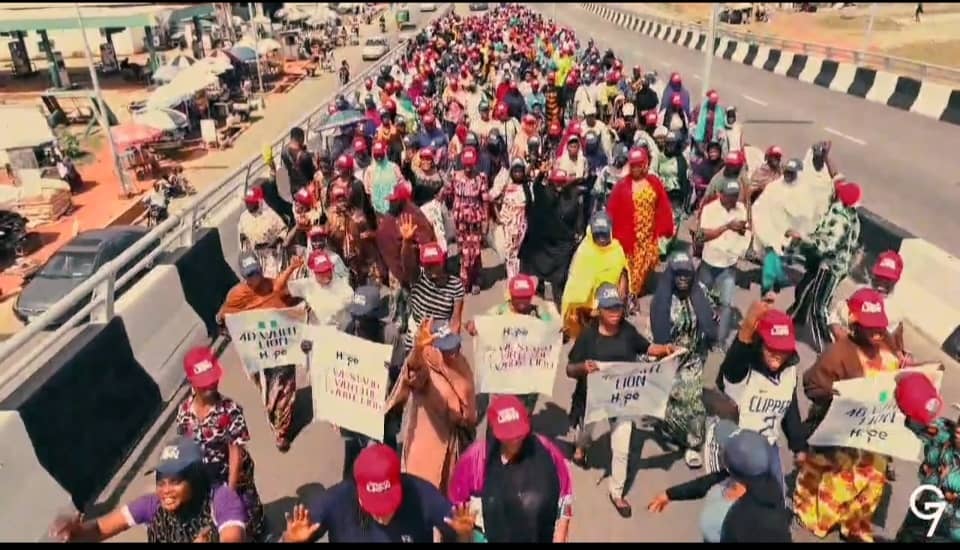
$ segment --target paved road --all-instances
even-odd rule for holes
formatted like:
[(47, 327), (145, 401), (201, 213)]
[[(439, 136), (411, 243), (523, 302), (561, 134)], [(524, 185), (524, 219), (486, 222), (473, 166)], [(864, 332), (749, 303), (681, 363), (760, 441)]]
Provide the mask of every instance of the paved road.
[[(740, 119), (745, 122), (745, 141), (762, 148), (775, 143), (781, 145), (789, 156), (803, 157), (807, 148), (817, 140), (832, 139), (833, 154), (841, 170), (864, 188), (864, 205), (878, 214), (955, 255), (960, 255), (960, 240), (953, 237), (960, 232), (960, 217), (955, 215), (960, 199), (960, 157), (953, 146), (960, 141), (960, 127), (825, 89), (716, 57), (712, 65), (711, 86), (720, 93), (721, 103), (737, 105)], [(617, 54), (625, 57), (625, 66), (641, 65), (645, 70), (657, 70), (664, 80), (672, 70), (680, 71), (692, 97), (701, 98), (704, 57), (703, 53), (622, 29), (572, 3), (557, 3), (555, 10), (558, 21), (575, 29), (582, 42), (592, 36), (601, 48), (612, 47)], [(553, 16), (554, 7), (548, 4), (539, 6), (544, 15)]]
[[(576, 504), (571, 536), (573, 541), (679, 541), (699, 542), (697, 525), (700, 503), (674, 503), (661, 516), (647, 513), (644, 506), (656, 494), (672, 484), (688, 480), (696, 475), (687, 468), (678, 454), (666, 454), (654, 440), (647, 441), (643, 431), (637, 430), (634, 434), (628, 498), (634, 506), (634, 518), (622, 520), (607, 500), (604, 468), (609, 462), (609, 439), (605, 434), (589, 453), (592, 468), (586, 471), (573, 468)], [(246, 378), (231, 346), (222, 357), (226, 373), (222, 386), (223, 393), (239, 401), (245, 408), (252, 435), (250, 449), (256, 462), (256, 479), (273, 529), (282, 531), (282, 518), (299, 496), (324, 489), (339, 481), (343, 458), (340, 438), (330, 425), (317, 423), (307, 425), (296, 438), (288, 455), (280, 454), (273, 446), (271, 433), (254, 387)], [(540, 399), (534, 421), (535, 429), (559, 439), (563, 449), (569, 453), (571, 440), (566, 416), (574, 383), (563, 375), (561, 366), (552, 397)], [(892, 536), (906, 511), (906, 498), (915, 485), (914, 465), (901, 462), (898, 466), (899, 478), (894, 485), (886, 531)], [(466, 300), (465, 319), (484, 311), (504, 296), (504, 282), (498, 281), (493, 287)], [(125, 502), (151, 489), (152, 479), (144, 477), (147, 467), (155, 463), (157, 450), (153, 449), (150, 458), (120, 499)], [(303, 386), (297, 396), (299, 420), (308, 420), (312, 417), (310, 394), (305, 373), (301, 371), (298, 376)], [(934, 347), (910, 333), (908, 341), (918, 357), (947, 361)], [(944, 390), (945, 397), (952, 401), (960, 400), (960, 389), (955, 364), (950, 364)], [(758, 291), (755, 285), (751, 292), (739, 290), (735, 305), (743, 312)], [(707, 380), (713, 381), (721, 357), (715, 353), (709, 360)], [(145, 530), (136, 529), (119, 538), (123, 541), (145, 541)], [(805, 369), (813, 360), (813, 353), (804, 345), (801, 351), (802, 364)], [(644, 313), (635, 323), (643, 333), (650, 334)], [(487, 250), (484, 261), (487, 266), (500, 264), (495, 255)], [(785, 308), (792, 296), (782, 296), (780, 307)], [(811, 538), (798, 530), (796, 541)], [(472, 349), (468, 336), (463, 349)]]
[[(608, 437), (604, 435), (588, 454), (592, 468), (586, 471), (574, 468), (576, 503), (571, 535), (571, 541), (699, 542), (697, 523), (700, 503), (674, 503), (660, 516), (645, 512), (645, 505), (653, 496), (672, 484), (688, 480), (695, 476), (683, 463), (681, 455), (667, 453), (638, 429), (634, 435), (628, 496), (634, 507), (634, 518), (621, 520), (607, 500), (604, 466), (609, 463)], [(273, 531), (281, 531), (283, 514), (303, 495), (322, 490), (339, 481), (343, 458), (341, 442), (336, 431), (327, 424), (309, 423), (296, 438), (289, 453), (280, 455), (276, 450), (254, 386), (247, 380), (232, 347), (223, 356), (226, 373), (222, 386), (223, 392), (245, 406), (252, 435), (250, 449), (257, 465), (257, 480)], [(566, 415), (574, 383), (563, 376), (561, 367), (551, 398), (541, 398), (534, 420), (535, 429), (558, 439), (565, 450), (570, 451), (570, 437)], [(883, 533), (892, 536), (903, 517), (908, 494), (916, 484), (913, 464), (898, 462), (898, 480), (892, 486), (890, 502), (879, 520)], [(948, 402), (960, 401), (960, 385), (956, 371), (958, 366), (940, 353), (937, 347), (908, 331), (908, 344), (918, 358), (942, 361), (949, 365), (943, 391)], [(597, 19), (572, 6), (560, 6), (561, 21), (576, 17), (579, 32), (595, 32), (594, 28), (603, 29), (609, 39), (628, 43), (625, 36), (616, 35)], [(504, 297), (503, 281), (499, 281), (478, 296), (467, 296), (465, 319), (478, 314)], [(157, 449), (152, 449), (150, 457), (123, 492), (121, 500), (125, 502), (152, 489), (152, 480), (144, 473), (156, 460)], [(797, 149), (823, 135), (808, 127), (801, 135), (779, 129), (784, 137), (781, 142), (790, 150)], [(298, 394), (298, 419), (308, 422), (312, 415), (309, 390), (305, 373), (299, 372), (303, 387)], [(773, 125), (751, 124), (749, 133), (764, 144), (773, 135)], [(759, 291), (755, 285), (749, 290), (737, 290), (736, 305), (743, 312)], [(747, 119), (778, 116), (754, 110), (754, 106), (741, 103)], [(124, 534), (118, 541), (145, 541), (145, 530), (137, 529)], [(715, 354), (710, 357), (706, 380), (713, 381), (721, 357)], [(804, 344), (801, 349), (801, 364), (805, 369), (813, 362), (814, 354)], [(855, 155), (844, 145), (835, 140), (841, 160)], [(646, 313), (635, 320), (642, 333), (649, 334)], [(495, 255), (486, 251), (483, 265), (494, 266), (500, 264)], [(786, 308), (793, 295), (788, 290), (780, 299), (779, 307)], [(738, 88), (725, 88), (721, 78), (720, 93), (726, 98)], [(795, 541), (811, 540), (810, 536), (796, 530)], [(715, 67), (722, 79), (724, 62), (718, 59)], [(680, 66), (680, 70), (690, 75), (697, 69)], [(851, 285), (841, 287), (841, 293), (850, 293)], [(778, 128), (794, 128), (787, 124), (778, 124)], [(906, 115), (911, 122), (922, 118)], [(464, 349), (472, 349), (468, 337)], [(755, 266), (741, 265), (746, 272)], [(690, 67), (696, 67), (695, 60), (689, 59)], [(801, 397), (802, 407), (807, 407), (806, 399)], [(628, 55), (628, 62), (637, 62)]]

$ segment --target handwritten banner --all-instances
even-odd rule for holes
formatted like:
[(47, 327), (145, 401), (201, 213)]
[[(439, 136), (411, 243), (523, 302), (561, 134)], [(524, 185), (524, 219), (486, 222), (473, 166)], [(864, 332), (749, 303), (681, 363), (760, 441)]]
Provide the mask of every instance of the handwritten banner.
[(301, 350), (305, 312), (301, 306), (283, 309), (264, 309), (225, 315), (225, 323), (235, 347), (248, 374), (255, 373), (265, 369), (288, 365), (301, 365), (305, 363), (305, 357)]
[(310, 360), (310, 374), (315, 422), (325, 421), (339, 427), (363, 434), (378, 441), (383, 441), (385, 405), (388, 383), (388, 371), (387, 366), (392, 354), (392, 346), (373, 343), (339, 331), (329, 326), (311, 326), (306, 329), (308, 339), (313, 343)]
[(918, 371), (928, 375), (938, 389), (943, 379), (939, 364), (926, 364), (895, 372), (879, 374), (869, 377), (835, 382), (833, 387), (840, 394), (833, 398), (825, 417), (809, 440), (810, 445), (819, 446), (855, 448), (916, 462), (920, 460), (922, 445), (916, 435), (905, 426), (905, 417), (898, 407), (895, 400), (896, 376), (905, 371), (909, 372)]
[(562, 347), (562, 338), (559, 324), (545, 322), (530, 316), (507, 314), (490, 316), (478, 316), (473, 319), (478, 333), (474, 341), (474, 364), (476, 372), (478, 392), (489, 394), (519, 394), (536, 393), (551, 396)]
[(636, 362), (598, 363), (599, 370), (588, 375), (586, 405), (585, 424), (616, 417), (621, 418), (634, 418), (646, 416), (664, 418), (668, 401), (674, 382), (679, 360), (684, 352), (677, 352), (666, 358), (653, 362)]

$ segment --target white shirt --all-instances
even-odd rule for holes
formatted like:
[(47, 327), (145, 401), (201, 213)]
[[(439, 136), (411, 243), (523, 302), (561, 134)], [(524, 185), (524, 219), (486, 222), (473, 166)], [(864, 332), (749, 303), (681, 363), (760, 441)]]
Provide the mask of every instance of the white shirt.
[(558, 160), (556, 164), (557, 168), (564, 171), (570, 176), (574, 178), (583, 178), (586, 174), (586, 165), (584, 153), (579, 152), (576, 160), (572, 160), (568, 152), (564, 151), (562, 155)]
[(776, 444), (780, 435), (782, 421), (793, 398), (798, 378), (795, 365), (783, 368), (776, 380), (771, 379), (758, 372), (751, 369), (744, 380), (737, 384), (724, 380), (725, 393), (737, 403), (739, 411), (739, 428), (753, 430), (766, 437), (771, 444)]
[[(717, 268), (725, 268), (735, 265), (744, 254), (748, 248), (751, 238), (749, 230), (743, 236), (732, 230), (726, 230), (717, 238), (705, 243), (702, 252), (702, 258), (709, 266)], [(738, 220), (747, 221), (747, 212), (745, 206), (739, 202), (729, 211), (721, 204), (720, 200), (715, 200), (705, 205), (702, 211), (700, 225), (705, 230), (712, 230), (723, 226), (732, 221)]]
[(307, 323), (315, 326), (335, 324), (335, 316), (351, 303), (354, 294), (347, 281), (342, 278), (334, 277), (330, 284), (322, 287), (311, 274), (306, 277), (288, 282), (288, 286), (291, 296), (305, 299), (310, 309), (310, 317)]

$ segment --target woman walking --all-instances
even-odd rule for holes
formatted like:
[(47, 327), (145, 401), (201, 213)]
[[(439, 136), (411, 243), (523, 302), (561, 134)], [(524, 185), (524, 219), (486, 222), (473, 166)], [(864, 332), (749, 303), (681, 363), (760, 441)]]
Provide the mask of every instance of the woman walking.
[[(302, 259), (296, 256), (288, 267), (277, 279), (265, 278), (260, 263), (253, 254), (248, 253), (241, 255), (240, 264), (241, 274), (245, 279), (230, 290), (217, 316), (218, 323), (223, 325), (225, 315), (261, 309), (270, 309), (291, 307), (297, 301), (289, 293), (287, 284), (292, 275), (301, 265)], [(295, 365), (283, 365), (253, 374), (252, 378), (263, 398), (269, 421), (274, 430), (276, 447), (282, 452), (289, 451), (290, 442), (288, 438), (292, 423), (294, 401), (296, 390)]]
[(503, 259), (506, 265), (507, 277), (512, 278), (518, 274), (520, 270), (519, 252), (527, 230), (526, 205), (526, 195), (523, 188), (527, 185), (526, 163), (521, 159), (516, 157), (511, 164), (508, 172), (504, 171), (496, 178), (490, 193), (494, 206), (494, 221), (498, 226), (497, 231), (501, 233), (501, 241)]
[(449, 185), (445, 187), (441, 195), (444, 202), (452, 203), (452, 216), (456, 228), (458, 248), (461, 262), (460, 277), (464, 287), (474, 295), (480, 292), (479, 279), (483, 241), (488, 230), (490, 199), (488, 192), (488, 182), (487, 177), (477, 171), (478, 155), (475, 149), (467, 147), (461, 155), (462, 171), (455, 173)]
[(649, 154), (645, 149), (640, 148), (631, 150), (628, 157), (629, 174), (615, 185), (608, 200), (607, 209), (613, 224), (613, 236), (622, 246), (627, 256), (629, 271), (631, 310), (635, 310), (637, 301), (643, 293), (649, 274), (658, 264), (660, 253), (660, 240), (672, 238), (675, 232), (671, 202), (659, 178), (649, 173)]
[(243, 502), (247, 516), (246, 527), (247, 539), (253, 542), (264, 542), (266, 531), (263, 506), (254, 479), (254, 462), (247, 449), (250, 437), (242, 407), (233, 400), (222, 395), (218, 390), (223, 371), (218, 359), (211, 349), (202, 346), (188, 352), (183, 361), (187, 379), (193, 390), (179, 408), (175, 423), (179, 434), (195, 441), (203, 449), (203, 461), (213, 482), (226, 485), (238, 493)]
[(661, 278), (651, 303), (650, 318), (654, 344), (669, 344), (686, 350), (680, 361), (663, 424), (667, 436), (685, 450), (685, 462), (691, 469), (700, 468), (703, 463), (700, 451), (705, 435), (705, 411), (702, 399), (703, 389), (703, 371), (709, 349), (716, 340), (718, 330), (712, 305), (702, 284), (694, 280), (694, 268), (692, 260), (687, 254), (678, 252), (672, 255)]

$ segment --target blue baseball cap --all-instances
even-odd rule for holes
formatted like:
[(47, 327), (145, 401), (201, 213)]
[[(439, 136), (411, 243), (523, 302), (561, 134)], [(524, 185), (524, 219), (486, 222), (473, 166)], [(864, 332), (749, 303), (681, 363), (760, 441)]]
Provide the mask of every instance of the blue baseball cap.
[(612, 231), (612, 223), (610, 217), (604, 212), (599, 212), (591, 218), (590, 226), (591, 234), (596, 237), (598, 236), (609, 237)]
[(383, 318), (383, 313), (382, 300), (379, 287), (372, 285), (366, 285), (358, 288), (355, 292), (349, 307), (349, 311), (350, 315), (356, 318)]
[(755, 478), (771, 473), (773, 469), (773, 454), (776, 450), (765, 437), (755, 431), (741, 428), (729, 420), (719, 420), (715, 428), (715, 434), (726, 469), (736, 478)]
[(159, 462), (154, 470), (161, 477), (180, 475), (190, 468), (203, 463), (203, 451), (200, 445), (193, 440), (183, 436), (178, 436), (166, 442), (161, 450)]
[(245, 279), (253, 276), (262, 274), (262, 267), (260, 261), (254, 253), (250, 252), (246, 252), (240, 255), (239, 264), (241, 274)]
[(596, 292), (596, 296), (598, 303), (598, 307), (601, 309), (615, 309), (623, 307), (623, 301), (617, 286), (610, 283), (602, 283)]
[(449, 352), (454, 351), (460, 347), (461, 343), (461, 337), (453, 331), (447, 321), (442, 321), (434, 320), (431, 329), (431, 333), (435, 338), (432, 345), (442, 352)]

